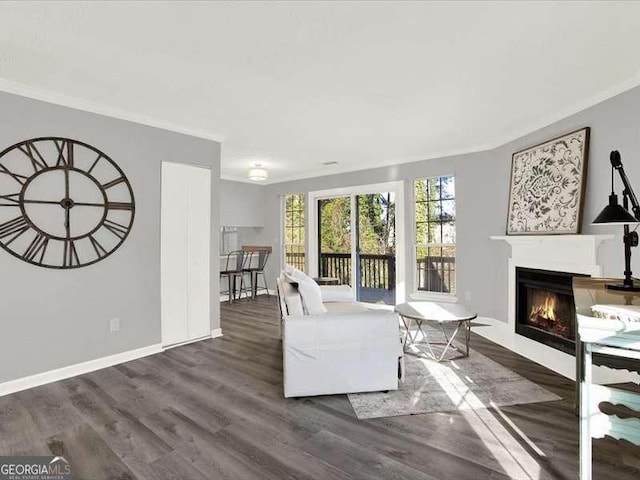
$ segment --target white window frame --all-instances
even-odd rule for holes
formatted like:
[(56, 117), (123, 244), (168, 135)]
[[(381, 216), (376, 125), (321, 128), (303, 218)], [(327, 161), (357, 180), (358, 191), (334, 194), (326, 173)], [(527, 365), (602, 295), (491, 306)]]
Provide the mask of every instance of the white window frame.
[[(458, 222), (458, 202), (457, 189), (454, 197), (456, 209), (455, 225), (456, 231), (456, 244), (418, 244), (416, 241), (416, 209), (415, 186), (415, 181), (450, 176), (454, 177), (454, 183), (458, 176), (454, 173), (441, 173), (443, 174), (421, 176), (413, 179), (410, 183), (411, 192), (410, 196), (411, 200), (411, 231), (412, 239), (411, 243), (412, 247), (410, 257), (412, 272), (411, 283), (412, 281), (412, 293), (409, 295), (411, 299), (441, 302), (458, 302), (458, 266), (457, 262), (458, 256), (457, 238)], [(455, 294), (439, 292), (434, 292), (422, 290), (418, 290), (417, 277), (417, 258), (416, 251), (419, 246), (429, 246), (433, 247), (444, 246), (455, 246), (456, 269), (455, 286)]]
[[(222, 255), (226, 255), (231, 252), (238, 249), (238, 228), (234, 226), (222, 226), (220, 229), (220, 250)], [(227, 244), (233, 244), (234, 246), (226, 248)], [(227, 239), (235, 236), (235, 239), (227, 241)]]
[(285, 216), (286, 212), (286, 197), (289, 195), (300, 195), (304, 197), (305, 204), (304, 208), (306, 213), (308, 210), (308, 195), (302, 192), (293, 192), (289, 193), (283, 194), (280, 197), (280, 226), (281, 248), (281, 270), (284, 270), (287, 264), (286, 253), (286, 248), (288, 245), (293, 246), (305, 247), (305, 266), (304, 271), (309, 272), (308, 237), (308, 217), (305, 217), (305, 223), (304, 227), (305, 235), (305, 244), (290, 244), (286, 243), (286, 220)]

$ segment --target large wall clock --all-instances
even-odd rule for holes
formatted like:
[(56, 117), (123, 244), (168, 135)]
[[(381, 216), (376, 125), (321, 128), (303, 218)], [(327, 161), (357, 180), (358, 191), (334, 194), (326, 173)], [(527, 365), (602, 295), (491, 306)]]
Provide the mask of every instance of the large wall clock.
[(105, 154), (88, 144), (67, 138), (49, 137), (25, 140), (0, 152), (0, 246), (9, 253), (26, 262), (47, 268), (70, 269), (91, 265), (106, 258), (120, 247), (131, 230), (135, 213), (135, 201), (131, 185), (121, 168)]

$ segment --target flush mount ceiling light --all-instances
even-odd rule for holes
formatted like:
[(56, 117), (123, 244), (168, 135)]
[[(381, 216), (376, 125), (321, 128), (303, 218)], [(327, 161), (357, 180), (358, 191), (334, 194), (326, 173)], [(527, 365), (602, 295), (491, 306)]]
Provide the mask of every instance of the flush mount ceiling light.
[(253, 181), (263, 181), (268, 178), (268, 174), (267, 170), (263, 168), (261, 164), (255, 164), (255, 166), (249, 170), (248, 174), (248, 178)]

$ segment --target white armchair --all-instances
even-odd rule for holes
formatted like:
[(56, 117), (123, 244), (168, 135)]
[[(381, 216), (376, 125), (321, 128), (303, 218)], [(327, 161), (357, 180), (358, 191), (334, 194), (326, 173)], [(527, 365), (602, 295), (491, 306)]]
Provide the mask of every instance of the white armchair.
[(292, 299), (292, 286), (281, 278), (278, 281), (278, 294), (282, 316), (284, 396), (289, 397), (394, 390), (398, 389), (398, 380), (401, 369), (402, 350), (400, 342), (398, 315), (393, 312), (382, 310), (369, 310), (361, 304), (354, 302), (333, 302), (324, 304), (329, 312), (316, 315), (295, 314), (290, 316), (286, 299)]

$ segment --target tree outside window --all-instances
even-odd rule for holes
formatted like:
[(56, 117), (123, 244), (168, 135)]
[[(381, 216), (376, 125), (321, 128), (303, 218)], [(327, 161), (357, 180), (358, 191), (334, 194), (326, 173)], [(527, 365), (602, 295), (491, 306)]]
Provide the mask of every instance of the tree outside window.
[(456, 290), (456, 223), (455, 180), (453, 175), (414, 180), (415, 216), (416, 285), (418, 290), (438, 293), (455, 294)]
[(301, 270), (305, 271), (306, 260), (305, 256), (306, 250), (306, 200), (304, 194), (286, 194), (284, 198), (284, 245), (285, 263)]

